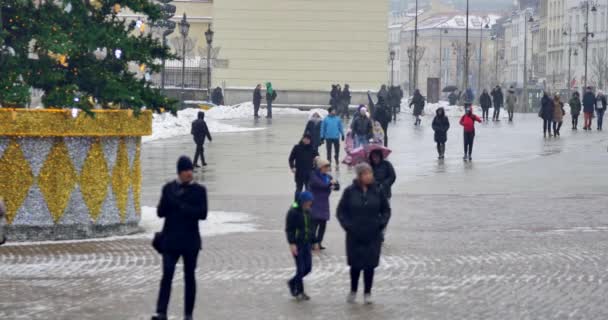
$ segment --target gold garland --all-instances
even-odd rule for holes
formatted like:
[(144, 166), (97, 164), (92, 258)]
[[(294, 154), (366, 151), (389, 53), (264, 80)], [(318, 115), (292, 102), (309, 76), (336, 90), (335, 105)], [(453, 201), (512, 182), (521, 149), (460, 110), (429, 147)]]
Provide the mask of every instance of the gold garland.
[(94, 110), (94, 118), (82, 112), (79, 113), (76, 118), (72, 118), (72, 112), (68, 109), (42, 109), (38, 110), (0, 108), (0, 136), (35, 137), (112, 137), (143, 136), (152, 135), (152, 112), (146, 110), (136, 117), (131, 110)]

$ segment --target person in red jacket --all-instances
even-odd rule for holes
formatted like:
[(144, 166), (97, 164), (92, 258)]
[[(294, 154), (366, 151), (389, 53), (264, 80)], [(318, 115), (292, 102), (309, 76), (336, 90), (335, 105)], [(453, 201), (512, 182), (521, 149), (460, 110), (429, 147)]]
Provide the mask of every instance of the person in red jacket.
[(483, 122), (480, 118), (473, 113), (473, 110), (470, 106), (462, 117), (460, 121), (460, 125), (462, 125), (464, 129), (464, 150), (465, 154), (463, 158), (466, 162), (466, 160), (472, 161), (472, 153), (475, 134), (475, 122)]

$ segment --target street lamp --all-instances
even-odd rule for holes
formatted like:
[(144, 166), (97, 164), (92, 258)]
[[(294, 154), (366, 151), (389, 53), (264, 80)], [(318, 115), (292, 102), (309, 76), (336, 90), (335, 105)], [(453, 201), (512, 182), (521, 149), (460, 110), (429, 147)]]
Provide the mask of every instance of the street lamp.
[(499, 43), (498, 36), (495, 34), (491, 36), (491, 40), (495, 42), (494, 44), (495, 54), (495, 73), (494, 71), (495, 77), (495, 84), (497, 85), (499, 80), (498, 79), (498, 47)]
[[(563, 31), (563, 35), (569, 37), (568, 40), (568, 77), (567, 82), (568, 96), (572, 95), (571, 94), (571, 78), (572, 80), (571, 71), (571, 58), (573, 54), (572, 41), (572, 26), (568, 24), (567, 24), (565, 30)], [(576, 50), (574, 50), (574, 55), (576, 56), (577, 55)]]
[(528, 22), (532, 23), (534, 20), (531, 12), (529, 18), (528, 15), (529, 11), (526, 10), (524, 13), (524, 58), (523, 91), (523, 107), (524, 111), (528, 110), (528, 86), (527, 63), (527, 42), (528, 26)]
[(466, 3), (466, 17), (465, 44), (465, 58), (464, 79), (464, 86), (463, 90), (467, 91), (468, 87), (469, 65), (469, 0), (467, 0)]
[(442, 42), (443, 34), (447, 34), (449, 30), (442, 25), (439, 30), (439, 39), (440, 39), (439, 43), (440, 47), (439, 54), (439, 76), (440, 84), (442, 83), (443, 67), (443, 51)]
[(208, 100), (210, 100), (211, 94), (211, 90), (210, 92), (211, 86), (211, 48), (213, 40), (214, 32), (211, 28), (211, 24), (208, 24), (208, 29), (205, 33), (205, 37), (207, 44), (208, 51), (207, 54), (207, 90)]
[(391, 68), (391, 87), (395, 86), (394, 85), (394, 62), (396, 53), (395, 50), (391, 50), (390, 52)]
[(594, 37), (594, 33), (589, 31), (589, 11), (595, 13), (597, 10), (596, 6), (589, 0), (586, 0), (584, 6), (586, 18), (585, 27), (584, 47), (585, 54), (584, 59), (585, 68), (584, 81), (584, 88), (588, 87), (587, 86), (588, 66), (588, 53), (589, 37)]
[(417, 57), (418, 57), (417, 51), (418, 45), (417, 47), (418, 33), (418, 0), (415, 0), (415, 15), (414, 46), (414, 50), (413, 54), (414, 58), (414, 76), (413, 74), (414, 80), (413, 78), (414, 86), (413, 90), (417, 89), (418, 71), (418, 61)]
[(488, 16), (482, 18), (482, 22), (480, 26), (480, 32), (479, 51), (478, 72), (478, 88), (477, 93), (481, 92), (481, 84), (482, 64), (482, 58), (483, 50), (482, 52), (483, 38), (483, 29), (489, 29), (489, 26), (490, 20)]
[(181, 34), (183, 38), (182, 49), (182, 76), (181, 97), (182, 107), (184, 107), (184, 101), (185, 79), (185, 75), (186, 53), (186, 41), (189, 31), (190, 25), (187, 21), (186, 13), (184, 13), (182, 19), (179, 23), (179, 27), (180, 33)]

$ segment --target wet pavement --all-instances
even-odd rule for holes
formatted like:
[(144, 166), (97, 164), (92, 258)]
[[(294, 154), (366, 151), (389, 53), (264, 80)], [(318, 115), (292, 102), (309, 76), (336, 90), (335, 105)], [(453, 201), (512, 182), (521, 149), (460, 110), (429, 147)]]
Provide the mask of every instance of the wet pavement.
[[(607, 151), (608, 133), (562, 130), (561, 139), (542, 139), (541, 124), (535, 115), (518, 115), (514, 124), (503, 122), (478, 125), (473, 163), (462, 163), (461, 128), (453, 117), (445, 162), (437, 161), (429, 118), (425, 118), (420, 128), (414, 128), (412, 118), (403, 114), (397, 126), (389, 129), (390, 143), (394, 151), (390, 158), (396, 168), (399, 179), (393, 191), (393, 215), (374, 288), (375, 306), (345, 305), (349, 276), (345, 262), (343, 233), (332, 216), (326, 238), (327, 251), (315, 256), (312, 275), (305, 280), (312, 301), (298, 304), (289, 298), (284, 281), (294, 272), (282, 231), (284, 216), (292, 198), (293, 182), (287, 167), (287, 154), (304, 129), (304, 117), (278, 117), (272, 123), (235, 120), (231, 124), (268, 129), (244, 133), (216, 134), (206, 149), (210, 166), (195, 174), (210, 190), (210, 209), (252, 214), (258, 231), (205, 238), (198, 271), (199, 286), (195, 319), (608, 319), (608, 197)], [(160, 260), (144, 238), (0, 247), (0, 319), (145, 319), (153, 312), (160, 274)], [(163, 183), (174, 177), (176, 157), (194, 152), (190, 136), (143, 144), (143, 206), (155, 206)], [(182, 316), (182, 274), (177, 271), (170, 309), (175, 320)], [(344, 167), (336, 176), (346, 186), (353, 173)], [(331, 200), (334, 206), (340, 195), (334, 194)]]

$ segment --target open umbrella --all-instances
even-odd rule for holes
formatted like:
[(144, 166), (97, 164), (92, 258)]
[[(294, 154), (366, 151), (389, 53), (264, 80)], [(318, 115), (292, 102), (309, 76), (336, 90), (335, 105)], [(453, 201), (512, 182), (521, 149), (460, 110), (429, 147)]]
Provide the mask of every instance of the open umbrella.
[(458, 90), (458, 88), (456, 86), (452, 85), (448, 86), (447, 86), (441, 91), (444, 92), (453, 92)]
[(392, 152), (393, 151), (388, 148), (387, 148), (380, 144), (369, 144), (364, 146), (365, 154), (366, 159), (368, 159), (371, 153), (374, 151), (378, 150), (382, 152), (382, 156), (385, 160)]

